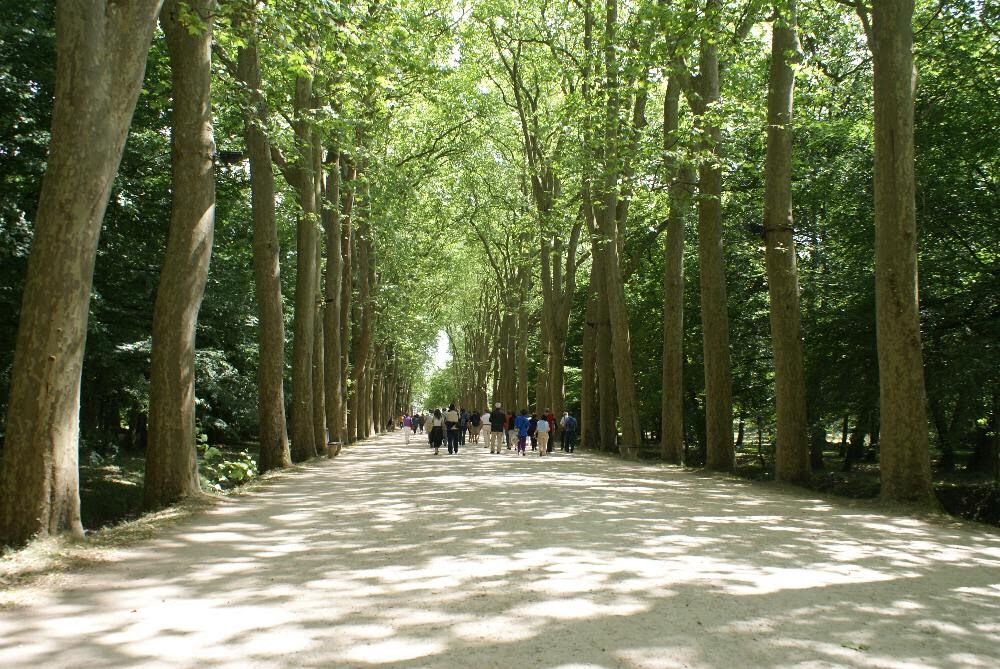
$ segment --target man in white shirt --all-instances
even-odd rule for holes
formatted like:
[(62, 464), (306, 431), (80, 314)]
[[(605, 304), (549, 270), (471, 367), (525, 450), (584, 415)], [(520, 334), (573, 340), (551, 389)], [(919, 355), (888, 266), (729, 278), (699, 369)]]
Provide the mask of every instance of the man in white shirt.
[(481, 426), (482, 444), (484, 448), (489, 444), (491, 431), (490, 416), (491, 416), (490, 412), (487, 408), (481, 415)]
[(536, 435), (540, 457), (546, 454), (550, 433), (550, 426), (544, 415), (538, 419), (536, 426)]

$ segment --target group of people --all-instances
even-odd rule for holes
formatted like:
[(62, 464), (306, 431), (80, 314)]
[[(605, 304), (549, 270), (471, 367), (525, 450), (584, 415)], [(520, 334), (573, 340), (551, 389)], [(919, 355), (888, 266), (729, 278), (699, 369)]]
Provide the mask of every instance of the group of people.
[(439, 454), (442, 445), (447, 444), (448, 454), (458, 454), (460, 446), (470, 443), (488, 445), (491, 454), (499, 454), (505, 449), (525, 456), (529, 442), (532, 450), (543, 456), (554, 451), (556, 430), (561, 434), (561, 451), (569, 453), (574, 453), (578, 426), (577, 420), (566, 411), (558, 422), (548, 407), (540, 416), (522, 408), (520, 414), (504, 410), (501, 403), (497, 402), (492, 410), (469, 412), (452, 404), (446, 409), (437, 408), (430, 412), (402, 416), (400, 422), (403, 429), (405, 442), (409, 445), (410, 435), (424, 432), (435, 455)]

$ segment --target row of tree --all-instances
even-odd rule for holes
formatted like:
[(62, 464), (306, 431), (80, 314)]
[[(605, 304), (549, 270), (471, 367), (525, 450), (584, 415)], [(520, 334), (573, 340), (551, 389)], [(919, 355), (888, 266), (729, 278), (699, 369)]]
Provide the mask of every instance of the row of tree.
[[(198, 490), (196, 433), (217, 441), (259, 441), (262, 472), (369, 435), (417, 401), (579, 410), (585, 446), (612, 450), (658, 439), (665, 461), (729, 469), (752, 424), (760, 446), (774, 437), (778, 478), (804, 483), (834, 428), (856, 447), (878, 448), (887, 498), (925, 502), (931, 494), (927, 407), (942, 467), (953, 466), (962, 447), (976, 445), (979, 464), (996, 461), (998, 305), (997, 179), (995, 8), (964, 0), (911, 4), (818, 2), (585, 0), (335, 2), (331, 0), (108, 2), (3, 3), (0, 164), (1, 306), (18, 317), (0, 325), (0, 398), (6, 398), (0, 485), (0, 540), (17, 544), (40, 532), (79, 531), (78, 448), (146, 447), (146, 505), (156, 507)], [(423, 385), (429, 349), (442, 329), (449, 338), (453, 362)], [(922, 74), (914, 99), (913, 53)]]

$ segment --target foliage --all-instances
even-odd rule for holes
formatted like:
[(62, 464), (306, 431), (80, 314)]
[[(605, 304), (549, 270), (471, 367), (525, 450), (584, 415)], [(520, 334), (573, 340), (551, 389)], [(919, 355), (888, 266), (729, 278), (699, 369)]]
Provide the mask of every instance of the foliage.
[(256, 476), (256, 462), (247, 450), (222, 449), (209, 444), (207, 435), (203, 434), (198, 437), (198, 449), (200, 457), (199, 466), (199, 473), (203, 480), (203, 486), (222, 491), (246, 483)]

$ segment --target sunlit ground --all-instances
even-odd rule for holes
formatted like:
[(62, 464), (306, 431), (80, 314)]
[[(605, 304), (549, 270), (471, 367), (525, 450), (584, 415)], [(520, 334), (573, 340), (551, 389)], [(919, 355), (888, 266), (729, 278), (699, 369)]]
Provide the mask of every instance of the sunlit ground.
[(1000, 535), (974, 526), (947, 526), (879, 514), (761, 487), (580, 453), (542, 458), (492, 455), (471, 445), (458, 456), (431, 456), (418, 435), (407, 448), (398, 432), (314, 465), (251, 496), (234, 499), (130, 551), (119, 564), (79, 575), (72, 590), (53, 593), (34, 606), (0, 612), (0, 667), (453, 667), (457, 668), (754, 667), (999, 667), (1000, 663)]

